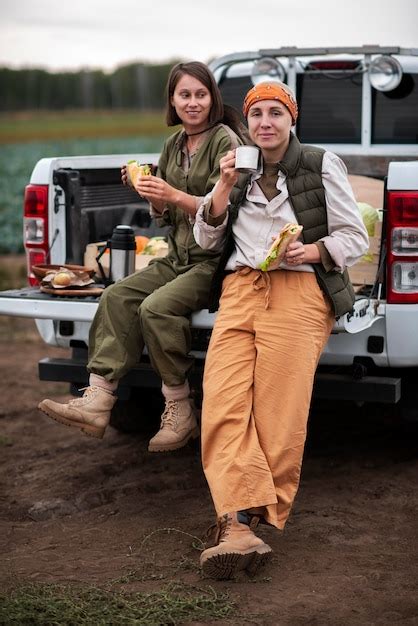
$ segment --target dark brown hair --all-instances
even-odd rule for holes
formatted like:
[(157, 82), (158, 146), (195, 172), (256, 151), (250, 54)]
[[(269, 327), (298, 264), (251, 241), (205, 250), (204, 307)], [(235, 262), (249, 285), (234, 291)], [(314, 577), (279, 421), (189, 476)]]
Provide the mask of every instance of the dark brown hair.
[(179, 63), (172, 68), (169, 75), (166, 89), (167, 93), (167, 98), (166, 121), (168, 126), (174, 126), (182, 123), (171, 103), (171, 100), (178, 82), (185, 75), (189, 75), (200, 81), (208, 90), (212, 99), (212, 104), (208, 120), (210, 126), (222, 121), (224, 116), (224, 108), (221, 95), (217, 84), (212, 73), (206, 65), (200, 62), (194, 61), (185, 63)]

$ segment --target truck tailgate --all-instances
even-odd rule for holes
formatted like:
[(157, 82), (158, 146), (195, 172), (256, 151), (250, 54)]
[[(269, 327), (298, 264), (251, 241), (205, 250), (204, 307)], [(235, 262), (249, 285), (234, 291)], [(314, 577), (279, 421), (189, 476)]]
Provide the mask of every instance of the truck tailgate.
[(0, 314), (37, 319), (50, 319), (76, 321), (92, 321), (98, 306), (98, 298), (93, 296), (73, 297), (68, 297), (54, 296), (42, 293), (37, 287), (18, 289), (0, 292)]
[[(44, 294), (37, 287), (25, 288), (0, 292), (0, 315), (5, 315), (41, 319), (81, 322), (91, 322), (96, 312), (100, 298), (96, 296), (66, 297)], [(192, 324), (193, 328), (211, 329), (214, 323), (215, 315), (207, 310), (202, 310), (192, 314)]]

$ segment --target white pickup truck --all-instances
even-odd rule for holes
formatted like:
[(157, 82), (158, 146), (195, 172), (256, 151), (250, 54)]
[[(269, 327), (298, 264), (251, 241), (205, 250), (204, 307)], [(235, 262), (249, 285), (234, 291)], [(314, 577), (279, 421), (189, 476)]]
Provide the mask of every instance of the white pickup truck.
[[(355, 311), (338, 320), (321, 359), (315, 382), (315, 396), (365, 402), (397, 403), (414, 415), (417, 399), (418, 349), (418, 50), (392, 47), (364, 46), (359, 48), (309, 49), (285, 48), (236, 53), (214, 60), (211, 65), (225, 101), (239, 109), (245, 93), (254, 82), (277, 77), (290, 85), (297, 94), (300, 110), (296, 132), (301, 142), (318, 145), (337, 153), (345, 162), (351, 175), (358, 202), (366, 202), (381, 210), (382, 221), (372, 240), (375, 246), (363, 263), (352, 270), (357, 293)], [(31, 269), (35, 263), (83, 264), (87, 244), (107, 240), (117, 224), (130, 224), (137, 234), (153, 235), (160, 234), (150, 219), (147, 206), (135, 192), (120, 184), (120, 166), (133, 157), (141, 162), (156, 163), (159, 154), (126, 154), (106, 156), (42, 158), (34, 168), (24, 199), (24, 243), (27, 256), (29, 288), (0, 292), (0, 314), (34, 318), (40, 334), (47, 344), (71, 349), (71, 357), (39, 361), (39, 375), (42, 380), (68, 381), (74, 390), (87, 382), (86, 365), (89, 327), (98, 305), (96, 297), (60, 297), (41, 293)], [(148, 415), (160, 411), (159, 382), (144, 353), (138, 365), (121, 382), (115, 413), (128, 416), (130, 403), (137, 418), (141, 409)], [(193, 345), (196, 361), (192, 381), (199, 392), (206, 348), (215, 316), (202, 310), (192, 316)], [(373, 191), (373, 201), (368, 194), (371, 187)], [(365, 176), (371, 185), (364, 185)]]

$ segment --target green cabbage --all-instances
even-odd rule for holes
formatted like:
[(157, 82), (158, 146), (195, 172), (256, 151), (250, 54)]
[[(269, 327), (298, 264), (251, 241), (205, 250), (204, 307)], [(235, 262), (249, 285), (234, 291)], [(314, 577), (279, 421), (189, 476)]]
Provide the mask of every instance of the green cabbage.
[(357, 202), (358, 207), (364, 224), (367, 230), (369, 236), (374, 236), (375, 224), (379, 219), (379, 214), (377, 210), (367, 203), (361, 202)]

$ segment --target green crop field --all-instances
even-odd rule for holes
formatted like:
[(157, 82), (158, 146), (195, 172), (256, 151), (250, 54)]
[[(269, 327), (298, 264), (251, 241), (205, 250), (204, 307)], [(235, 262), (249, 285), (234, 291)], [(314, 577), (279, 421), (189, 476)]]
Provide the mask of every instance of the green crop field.
[(41, 111), (32, 111), (0, 114), (0, 144), (22, 142), (38, 140), (65, 139), (97, 137), (150, 136), (161, 136), (169, 132), (165, 124), (164, 112), (148, 112), (133, 110), (74, 110), (65, 112)]
[(174, 129), (166, 129), (163, 113), (146, 114), (135, 112), (122, 113), (123, 112), (88, 112), (20, 114), (0, 115), (0, 254), (22, 251), (22, 211), (24, 188), (29, 182), (30, 176), (36, 162), (43, 157), (101, 154), (115, 154), (149, 152), (159, 152), (165, 137)]

